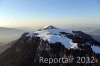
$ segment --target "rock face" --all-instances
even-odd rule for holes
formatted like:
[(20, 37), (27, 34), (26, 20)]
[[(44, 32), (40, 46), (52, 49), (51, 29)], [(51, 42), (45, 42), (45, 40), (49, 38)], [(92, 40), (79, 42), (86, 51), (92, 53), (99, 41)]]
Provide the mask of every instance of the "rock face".
[[(96, 52), (95, 48), (93, 47), (95, 46), (100, 47), (100, 43), (93, 40), (92, 38), (92, 40), (85, 38), (87, 37), (82, 36), (83, 34), (78, 33), (80, 32), (70, 32), (60, 29), (60, 30), (57, 28), (53, 30), (54, 29), (48, 28), (50, 29), (45, 29), (44, 31), (44, 29), (40, 31), (36, 31), (35, 33), (28, 33), (28, 32), (23, 34), (17, 41), (13, 43), (13, 45), (0, 55), (0, 66), (47, 66), (45, 65), (50, 66), (81, 66), (90, 65), (88, 66), (94, 65), (92, 66), (100, 65), (99, 62), (100, 64), (100, 51)], [(53, 59), (57, 58), (56, 59), (56, 60), (62, 58), (63, 58), (63, 61), (68, 60), (65, 58), (69, 58), (70, 57), (75, 58), (71, 61), (73, 62), (67, 62), (65, 63), (61, 62), (62, 60), (59, 62), (53, 63), (55, 62), (49, 63), (48, 59), (52, 58)], [(63, 40), (58, 38), (60, 37), (60, 38), (64, 37), (64, 39), (69, 40), (71, 43), (70, 44), (71, 46), (66, 47), (66, 45), (64, 44), (69, 44), (70, 43), (67, 43), (63, 44), (61, 40)], [(51, 38), (55, 37), (56, 35), (56, 39), (58, 39), (60, 41), (56, 40), (53, 42), (52, 43)], [(82, 63), (79, 59), (80, 58), (82, 57), (83, 58), (86, 58), (85, 62), (84, 59), (83, 59)], [(87, 59), (91, 60), (90, 61), (89, 60), (87, 64)], [(43, 62), (43, 58), (45, 59)], [(48, 37), (49, 35), (49, 39)], [(42, 58), (42, 62), (41, 60)], [(51, 59), (50, 61), (52, 61)]]

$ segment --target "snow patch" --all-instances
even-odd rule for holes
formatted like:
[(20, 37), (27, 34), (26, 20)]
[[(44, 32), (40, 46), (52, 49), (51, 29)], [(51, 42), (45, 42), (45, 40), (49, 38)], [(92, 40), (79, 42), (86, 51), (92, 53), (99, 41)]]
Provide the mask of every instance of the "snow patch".
[(26, 36), (27, 37), (31, 37), (32, 38), (34, 34), (35, 33), (29, 32), (28, 33)]
[(72, 40), (61, 34), (60, 32), (70, 33), (73, 34), (72, 31), (67, 30), (63, 29), (45, 29), (47, 30), (43, 30), (35, 32), (35, 33), (39, 33), (38, 34), (37, 36), (44, 40), (50, 41), (48, 42), (50, 43), (54, 43), (58, 42), (62, 43), (65, 47), (69, 49), (72, 48), (76, 49), (77, 47), (77, 43), (73, 43)]
[(92, 50), (96, 53), (99, 53), (100, 55), (100, 47), (98, 46), (93, 46), (95, 45), (91, 46)]
[(56, 34), (54, 35), (60, 34), (60, 32), (70, 33), (73, 34), (73, 32), (69, 30), (61, 29), (48, 29), (46, 30), (36, 31), (36, 33), (41, 34), (45, 33), (52, 34)]

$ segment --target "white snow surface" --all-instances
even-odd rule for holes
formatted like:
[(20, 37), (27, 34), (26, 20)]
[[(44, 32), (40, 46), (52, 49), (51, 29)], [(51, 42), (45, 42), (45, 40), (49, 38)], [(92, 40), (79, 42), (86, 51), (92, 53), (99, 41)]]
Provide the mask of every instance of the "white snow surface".
[(36, 33), (43, 34), (43, 33), (48, 34), (60, 34), (60, 32), (64, 32), (73, 34), (73, 32), (69, 30), (61, 29), (57, 28), (55, 29), (49, 29), (38, 31), (36, 31)]
[(26, 36), (27, 37), (31, 37), (32, 38), (34, 34), (35, 33), (29, 32), (28, 33)]
[(92, 47), (91, 45), (92, 50), (96, 53), (99, 53), (100, 55), (100, 47), (98, 46), (93, 45)]
[(77, 49), (78, 47), (77, 48), (77, 43), (73, 43), (71, 39), (67, 38), (67, 37), (60, 33), (61, 32), (69, 33), (74, 35), (72, 31), (63, 29), (56, 28), (52, 26), (47, 26), (43, 28), (46, 28), (39, 31), (37, 31), (34, 33), (30, 32), (25, 36), (28, 37), (32, 38), (33, 37), (36, 32), (38, 34), (34, 36), (36, 36), (39, 37), (44, 40), (46, 41), (46, 40), (50, 43), (54, 43), (59, 42), (63, 44), (66, 48), (71, 49), (69, 48)]
[(48, 43), (52, 43), (61, 42), (66, 48), (70, 49), (71, 48), (77, 49), (77, 43), (73, 43), (71, 39), (68, 38), (61, 34), (60, 33), (60, 32), (64, 32), (73, 34), (72, 31), (67, 30), (63, 29), (56, 28), (54, 29), (49, 29), (38, 31), (34, 32), (39, 34), (37, 36), (44, 40), (46, 40), (50, 42)]

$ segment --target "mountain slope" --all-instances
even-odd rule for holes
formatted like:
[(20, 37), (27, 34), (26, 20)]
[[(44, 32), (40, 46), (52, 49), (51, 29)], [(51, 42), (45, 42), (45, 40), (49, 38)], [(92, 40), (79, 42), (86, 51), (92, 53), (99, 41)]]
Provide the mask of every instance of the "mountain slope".
[(0, 47), (0, 54), (6, 50), (7, 48), (11, 47), (11, 45), (16, 41), (11, 41), (13, 42), (10, 42), (6, 44), (2, 44)]
[[(63, 29), (55, 28), (51, 28), (51, 26), (49, 26), (44, 29), (39, 30), (41, 31), (37, 31), (33, 33), (28, 33), (30, 32), (25, 33), (14, 43), (13, 44), (13, 45), (0, 55), (0, 66), (47, 66), (45, 65), (54, 66), (81, 66), (90, 65), (88, 66), (94, 65), (92, 66), (100, 65), (99, 62), (100, 64), (100, 52), (99, 50), (100, 46), (97, 44), (100, 44), (100, 43), (96, 42), (95, 40), (95, 42), (92, 40), (87, 40), (87, 38), (79, 34), (79, 33), (80, 32), (76, 33), (75, 32)], [(40, 59), (41, 57), (46, 58), (50, 58), (55, 59), (64, 58), (64, 60), (69, 57), (70, 57), (70, 56), (74, 58), (73, 62), (71, 63), (72, 62), (64, 63), (63, 62), (57, 63), (50, 63), (40, 62)], [(77, 57), (94, 57), (93, 64), (92, 63), (88, 63), (84, 62), (85, 63), (78, 63), (77, 65)], [(97, 50), (94, 49), (96, 48)]]

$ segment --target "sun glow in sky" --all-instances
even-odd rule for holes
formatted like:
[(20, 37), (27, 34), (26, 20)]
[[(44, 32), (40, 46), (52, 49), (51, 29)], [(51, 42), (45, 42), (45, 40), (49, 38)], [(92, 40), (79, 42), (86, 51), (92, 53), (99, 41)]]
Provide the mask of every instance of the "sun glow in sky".
[(85, 26), (98, 27), (100, 24), (100, 0), (0, 0), (0, 26), (3, 27), (23, 27), (27, 26), (27, 27), (31, 26), (29, 27), (36, 26), (40, 26), (52, 24), (52, 25), (71, 26)]

